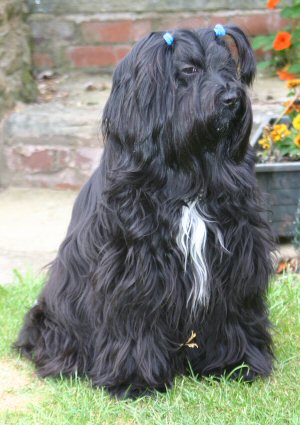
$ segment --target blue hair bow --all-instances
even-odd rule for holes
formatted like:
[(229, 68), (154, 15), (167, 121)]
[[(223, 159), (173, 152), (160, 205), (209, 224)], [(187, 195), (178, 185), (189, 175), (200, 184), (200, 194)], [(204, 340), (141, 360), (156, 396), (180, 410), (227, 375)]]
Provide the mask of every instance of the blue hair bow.
[(174, 40), (173, 36), (168, 32), (166, 32), (163, 36), (164, 39), (166, 43), (170, 46), (173, 44)]
[(222, 26), (224, 25), (218, 24), (214, 27), (214, 31), (217, 37), (225, 36), (226, 35), (226, 31), (224, 27)]

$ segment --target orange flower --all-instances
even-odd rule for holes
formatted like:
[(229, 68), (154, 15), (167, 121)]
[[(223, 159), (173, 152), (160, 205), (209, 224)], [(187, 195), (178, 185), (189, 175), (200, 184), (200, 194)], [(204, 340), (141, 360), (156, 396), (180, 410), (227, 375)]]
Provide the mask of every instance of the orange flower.
[(287, 69), (284, 69), (277, 71), (277, 74), (280, 80), (285, 80), (283, 81), (291, 80), (296, 78), (295, 74), (290, 73), (285, 70)]
[(272, 9), (274, 9), (276, 7), (280, 0), (269, 0), (267, 3), (267, 8)]
[(283, 140), (291, 134), (291, 132), (288, 128), (286, 124), (278, 124), (274, 125), (270, 134), (271, 137), (273, 142), (275, 143), (281, 140)]
[(299, 148), (300, 148), (300, 134), (296, 136), (294, 140), (295, 145)]
[(295, 137), (294, 142), (298, 149), (299, 147), (300, 149), (300, 134), (299, 134)]
[(284, 50), (290, 47), (291, 45), (291, 34), (288, 32), (278, 32), (275, 39), (273, 43), (273, 48), (278, 51)]
[(291, 102), (292, 101), (287, 101), (282, 104), (286, 107), (285, 114), (286, 115), (288, 115), (295, 111), (299, 113), (300, 111), (300, 97), (299, 99), (295, 99), (295, 100)]

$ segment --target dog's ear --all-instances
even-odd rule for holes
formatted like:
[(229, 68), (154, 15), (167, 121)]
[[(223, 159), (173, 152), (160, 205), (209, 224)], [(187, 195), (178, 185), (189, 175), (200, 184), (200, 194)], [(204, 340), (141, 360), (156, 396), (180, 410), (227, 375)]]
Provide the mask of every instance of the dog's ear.
[(150, 35), (136, 44), (130, 52), (117, 67), (114, 74), (112, 90), (103, 114), (103, 130), (106, 139), (109, 133), (114, 135), (125, 145), (135, 145), (136, 149), (150, 139), (153, 141), (159, 137), (167, 126), (171, 122), (174, 108), (175, 88), (173, 73), (173, 46), (169, 46), (163, 39), (163, 33), (151, 33)]
[[(256, 71), (256, 62), (253, 50), (246, 36), (242, 30), (237, 27), (233, 26), (226, 26), (226, 34), (225, 41), (231, 53), (237, 64), (240, 75), (241, 81), (249, 86), (251, 85), (254, 79)], [(232, 39), (235, 43), (233, 45)]]

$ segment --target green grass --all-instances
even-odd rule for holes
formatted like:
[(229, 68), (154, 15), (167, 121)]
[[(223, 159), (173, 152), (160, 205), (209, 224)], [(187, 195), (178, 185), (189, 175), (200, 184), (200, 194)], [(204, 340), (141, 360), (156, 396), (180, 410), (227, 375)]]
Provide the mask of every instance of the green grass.
[[(38, 424), (77, 424), (97, 424), (106, 425), (143, 424), (226, 425), (273, 425), (300, 424), (300, 280), (298, 276), (287, 275), (276, 279), (272, 285), (269, 296), (272, 321), (276, 327), (274, 334), (277, 359), (275, 371), (269, 379), (256, 381), (253, 385), (227, 381), (225, 377), (219, 382), (208, 379), (198, 380), (194, 377), (177, 377), (173, 389), (164, 394), (158, 394), (151, 398), (146, 397), (133, 401), (118, 401), (110, 398), (104, 391), (91, 388), (88, 380), (79, 378), (67, 379), (52, 379), (40, 380), (35, 376), (33, 367), (30, 363), (19, 358), (10, 348), (20, 327), (24, 312), (34, 301), (42, 283), (42, 279), (34, 279), (29, 276), (23, 277), (17, 274), (18, 282), (13, 285), (0, 287), (0, 370), (10, 365), (13, 371), (12, 384), (0, 383), (0, 424)], [(18, 384), (17, 376), (23, 376), (24, 383)]]

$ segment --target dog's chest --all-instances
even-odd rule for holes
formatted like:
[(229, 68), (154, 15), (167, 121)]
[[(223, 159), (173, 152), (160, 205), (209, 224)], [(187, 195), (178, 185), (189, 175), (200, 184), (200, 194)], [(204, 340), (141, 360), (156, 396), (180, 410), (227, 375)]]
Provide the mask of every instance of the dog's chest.
[(196, 201), (182, 208), (182, 212), (177, 239), (177, 243), (184, 256), (184, 271), (191, 267), (193, 274), (193, 285), (190, 293), (188, 297), (187, 302), (191, 309), (194, 310), (200, 305), (206, 306), (209, 301), (209, 273), (206, 256), (207, 246), (208, 224), (213, 225), (217, 239), (222, 248), (226, 250), (223, 240), (222, 233), (212, 219), (197, 206)]

